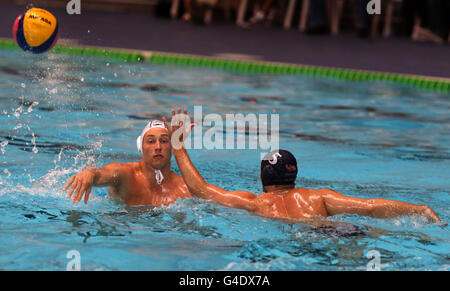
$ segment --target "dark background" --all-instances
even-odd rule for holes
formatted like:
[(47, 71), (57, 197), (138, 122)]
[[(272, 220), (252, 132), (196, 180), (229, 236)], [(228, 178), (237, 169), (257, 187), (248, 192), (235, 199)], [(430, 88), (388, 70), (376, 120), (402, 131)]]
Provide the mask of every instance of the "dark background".
[(403, 73), (450, 78), (450, 49), (447, 39), (441, 46), (430, 42), (413, 42), (409, 35), (400, 29), (387, 39), (381, 36), (360, 38), (355, 32), (343, 19), (342, 27), (338, 35), (334, 36), (329, 34), (313, 35), (302, 33), (297, 29), (298, 19), (294, 18), (292, 27), (287, 31), (278, 23), (273, 23), (271, 27), (256, 25), (249, 28), (238, 27), (235, 23), (236, 12), (232, 11), (231, 16), (232, 20), (225, 20), (220, 9), (215, 9), (212, 23), (207, 25), (196, 22), (185, 23), (179, 19), (169, 19), (167, 10), (171, 1), (162, 4), (155, 0), (81, 0), (81, 15), (67, 15), (66, 5), (70, 0), (32, 1), (14, 1), (0, 0), (0, 9), (2, 13), (0, 20), (0, 38), (12, 38), (12, 26), (15, 19), (32, 2), (35, 7), (47, 9), (57, 17), (60, 27), (60, 44), (88, 45), (204, 55), (239, 54), (243, 58), (280, 62)]

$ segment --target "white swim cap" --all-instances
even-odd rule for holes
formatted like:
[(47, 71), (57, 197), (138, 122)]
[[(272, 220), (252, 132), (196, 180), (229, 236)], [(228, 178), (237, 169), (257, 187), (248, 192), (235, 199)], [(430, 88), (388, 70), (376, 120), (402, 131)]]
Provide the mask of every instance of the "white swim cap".
[(153, 120), (148, 123), (141, 133), (141, 134), (137, 139), (136, 144), (137, 142), (137, 147), (138, 151), (142, 154), (142, 148), (143, 138), (146, 132), (153, 128), (162, 128), (168, 130), (164, 123), (165, 122), (163, 122), (159, 120)]

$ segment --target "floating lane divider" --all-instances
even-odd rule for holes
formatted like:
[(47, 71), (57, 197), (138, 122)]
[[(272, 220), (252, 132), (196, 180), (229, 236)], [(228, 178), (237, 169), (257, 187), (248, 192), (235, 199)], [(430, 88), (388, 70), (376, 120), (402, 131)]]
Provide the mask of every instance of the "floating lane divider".
[[(109, 48), (82, 46), (56, 45), (51, 51), (46, 54), (57, 53), (73, 55), (95, 56), (100, 57), (104, 57), (126, 62), (144, 62), (145, 58), (145, 53), (139, 52), (141, 51), (128, 50)], [(15, 49), (20, 50), (15, 41), (8, 39), (0, 39), (0, 49)]]
[(370, 71), (327, 67), (289, 64), (268, 62), (246, 61), (241, 61), (189, 55), (154, 52), (145, 60), (151, 63), (184, 66), (188, 66), (212, 68), (221, 69), (238, 73), (251, 74), (293, 75), (305, 75), (323, 77), (329, 77), (349, 81), (382, 81), (398, 83), (410, 86), (432, 90), (441, 92), (450, 93), (450, 79), (415, 75), (411, 75)]
[(56, 46), (52, 49), (52, 53), (60, 53), (73, 55), (96, 56), (110, 58), (121, 61), (128, 62), (142, 62), (146, 59), (142, 54), (124, 51), (120, 50), (116, 50), (100, 48), (81, 47), (65, 46)]
[[(110, 58), (126, 62), (145, 62), (162, 65), (170, 65), (200, 67), (225, 70), (237, 73), (248, 74), (294, 75), (302, 75), (322, 77), (329, 77), (349, 81), (383, 81), (397, 83), (409, 86), (447, 93), (450, 93), (450, 79), (424, 76), (381, 72), (317, 66), (302, 65), (257, 61), (243, 61), (193, 55), (133, 50), (84, 46), (78, 46), (56, 45), (49, 53), (58, 53), (74, 55), (97, 56)], [(9, 39), (0, 39), (0, 49), (19, 49), (14, 41)]]

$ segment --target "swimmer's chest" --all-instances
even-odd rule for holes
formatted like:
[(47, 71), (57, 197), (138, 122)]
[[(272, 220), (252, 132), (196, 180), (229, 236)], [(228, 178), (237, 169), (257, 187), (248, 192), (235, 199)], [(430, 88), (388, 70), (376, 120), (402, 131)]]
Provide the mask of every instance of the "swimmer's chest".
[(175, 183), (167, 185), (152, 185), (147, 179), (139, 177), (134, 176), (133, 179), (128, 180), (120, 186), (117, 192), (119, 192), (119, 196), (129, 205), (150, 205), (157, 206), (166, 205), (170, 204), (174, 202), (180, 197), (184, 197), (182, 189)]

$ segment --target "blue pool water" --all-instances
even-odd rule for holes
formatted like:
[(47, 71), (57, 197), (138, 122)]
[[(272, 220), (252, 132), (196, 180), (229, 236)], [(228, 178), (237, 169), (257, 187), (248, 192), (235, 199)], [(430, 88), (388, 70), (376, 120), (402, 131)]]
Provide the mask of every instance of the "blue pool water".
[[(0, 50), (0, 270), (65, 270), (69, 260), (66, 255), (73, 249), (81, 253), (81, 270), (365, 270), (374, 260), (368, 254), (378, 251), (382, 270), (448, 270), (450, 265), (450, 235), (445, 222), (449, 220), (450, 96), (382, 82), (364, 82), (354, 83), (297, 76), (242, 75), (210, 69), (123, 63), (99, 58), (84, 58), (50, 54), (34, 55)], [(113, 161), (126, 162), (140, 160), (134, 141), (148, 119), (170, 114), (171, 107), (188, 107), (202, 104), (204, 114), (216, 113), (222, 116), (229, 113), (280, 114), (280, 147), (292, 151), (301, 165), (296, 185), (311, 188), (332, 188), (347, 195), (365, 198), (386, 198), (430, 206), (443, 219), (441, 224), (427, 224), (418, 216), (383, 219), (342, 215), (328, 219), (355, 224), (365, 231), (365, 235), (352, 236), (314, 230), (309, 225), (286, 223), (253, 215), (245, 211), (223, 207), (215, 203), (192, 198), (180, 200), (167, 207), (128, 207), (111, 201), (105, 188), (96, 188), (88, 204), (71, 204), (62, 189), (69, 177), (88, 166), (101, 167)], [(248, 190), (260, 194), (259, 167), (261, 150), (200, 150), (189, 151), (196, 166), (208, 182), (230, 190)], [(174, 159), (171, 167), (178, 172)]]

